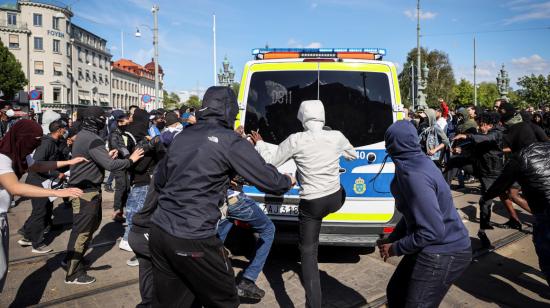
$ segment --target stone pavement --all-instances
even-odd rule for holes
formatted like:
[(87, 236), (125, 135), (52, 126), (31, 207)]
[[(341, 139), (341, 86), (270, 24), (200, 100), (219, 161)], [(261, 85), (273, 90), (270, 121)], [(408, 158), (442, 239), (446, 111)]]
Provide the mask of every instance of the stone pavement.
[[(16, 243), (20, 237), (17, 232), (30, 212), (30, 202), (24, 202), (10, 211), (10, 270), (4, 292), (0, 297), (0, 307), (22, 307), (31, 305), (65, 307), (134, 307), (140, 300), (137, 281), (138, 269), (128, 267), (125, 261), (133, 255), (119, 249), (117, 240), (122, 236), (123, 226), (110, 220), (112, 208), (112, 194), (104, 193), (103, 222), (94, 239), (93, 244), (86, 258), (94, 263), (88, 274), (97, 278), (97, 282), (87, 286), (71, 286), (63, 284), (64, 272), (60, 267), (69, 232), (71, 217), (69, 208), (56, 207), (54, 224), (62, 226), (59, 230), (55, 230), (48, 235), (53, 242), (49, 245), (59, 253), (46, 256), (38, 256), (31, 253), (30, 248), (22, 248)], [(543, 284), (530, 236), (526, 236), (515, 243), (478, 258), (470, 267), (462, 279), (453, 286), (443, 302), (442, 307), (541, 307), (550, 305), (547, 286)], [(381, 261), (376, 251), (364, 248), (334, 247), (320, 247), (319, 260), (323, 290), (323, 307), (345, 307), (378, 306), (383, 303), (386, 285), (400, 259), (394, 258), (387, 263)], [(265, 268), (257, 283), (267, 292), (265, 298), (260, 303), (243, 303), (242, 307), (303, 307), (305, 301), (299, 275), (299, 253), (296, 246), (277, 245), (273, 248)], [(455, 202), (470, 232), (474, 249), (480, 248), (477, 238), (477, 196), (475, 187), (453, 193)], [(233, 265), (237, 274), (247, 263), (247, 251), (237, 248), (233, 249)], [(493, 241), (515, 234), (514, 230), (496, 229), (488, 234)], [(496, 206), (493, 221), (501, 223), (505, 222), (502, 206)], [(521, 212), (521, 217), (529, 222), (532, 217)]]

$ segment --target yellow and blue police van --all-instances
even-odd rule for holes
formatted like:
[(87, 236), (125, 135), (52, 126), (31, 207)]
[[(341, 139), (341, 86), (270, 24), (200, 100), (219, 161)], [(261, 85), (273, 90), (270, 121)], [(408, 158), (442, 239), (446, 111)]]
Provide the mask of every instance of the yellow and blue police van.
[[(350, 162), (342, 158), (340, 162), (341, 182), (347, 195), (344, 205), (338, 212), (329, 215), (323, 220), (320, 237), (320, 245), (351, 246), (374, 246), (377, 240), (392, 231), (400, 216), (395, 209), (395, 202), (390, 192), (390, 183), (393, 178), (395, 168), (390, 158), (383, 164), (385, 156), (384, 135), (388, 127), (403, 116), (396, 69), (393, 63), (382, 60), (387, 50), (379, 48), (324, 48), (288, 49), (267, 48), (252, 50), (255, 60), (247, 62), (244, 68), (238, 96), (240, 111), (236, 125), (243, 125), (246, 132), (258, 131), (266, 142), (277, 145), (292, 134), (303, 130), (302, 123), (296, 118), (301, 102), (308, 100), (320, 100), (324, 103), (327, 129), (339, 130), (347, 137), (358, 153), (358, 159)], [(257, 201), (277, 227), (276, 242), (298, 242), (298, 219), (299, 187), (293, 188), (283, 196), (263, 194), (251, 186), (244, 186), (244, 192)], [(297, 168), (291, 160), (279, 168), (281, 172), (295, 174)]]

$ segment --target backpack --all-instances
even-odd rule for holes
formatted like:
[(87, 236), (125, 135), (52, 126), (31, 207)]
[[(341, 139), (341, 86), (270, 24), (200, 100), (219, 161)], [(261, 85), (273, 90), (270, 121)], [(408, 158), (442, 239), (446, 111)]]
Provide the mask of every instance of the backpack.
[[(437, 128), (435, 127), (429, 127), (422, 131), (419, 136), (422, 149), (426, 154), (429, 149), (436, 148), (441, 143), (437, 132)], [(442, 157), (442, 151), (438, 151), (438, 152), (428, 158), (434, 161), (439, 161)]]

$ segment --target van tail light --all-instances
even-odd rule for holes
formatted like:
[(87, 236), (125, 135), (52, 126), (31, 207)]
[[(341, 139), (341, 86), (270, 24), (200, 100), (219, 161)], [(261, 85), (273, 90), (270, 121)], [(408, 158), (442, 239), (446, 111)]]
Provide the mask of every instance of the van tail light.
[(390, 234), (394, 231), (395, 227), (391, 226), (388, 226), (383, 228), (383, 233), (386, 234)]
[(251, 225), (246, 222), (241, 221), (237, 220), (233, 220), (235, 221), (233, 222), (235, 226), (246, 229), (250, 229), (251, 227)]

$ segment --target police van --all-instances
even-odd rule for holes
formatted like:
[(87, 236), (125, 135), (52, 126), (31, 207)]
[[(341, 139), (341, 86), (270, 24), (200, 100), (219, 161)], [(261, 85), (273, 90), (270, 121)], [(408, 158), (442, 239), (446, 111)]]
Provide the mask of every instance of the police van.
[[(243, 125), (247, 133), (258, 130), (266, 142), (277, 145), (290, 135), (303, 130), (302, 123), (296, 118), (299, 107), (304, 100), (320, 100), (324, 103), (327, 129), (339, 130), (347, 137), (358, 153), (358, 159), (349, 162), (342, 158), (340, 162), (341, 182), (347, 195), (344, 205), (338, 212), (329, 215), (323, 220), (319, 244), (343, 246), (374, 246), (376, 241), (386, 234), (391, 233), (399, 217), (395, 209), (395, 202), (390, 192), (390, 183), (394, 175), (394, 165), (389, 158), (383, 165), (385, 156), (384, 135), (388, 127), (403, 116), (396, 69), (391, 62), (381, 61), (387, 50), (378, 48), (356, 49), (273, 49), (267, 48), (252, 50), (255, 60), (245, 64), (238, 97), (240, 112), (236, 125)], [(277, 226), (276, 242), (295, 242), (298, 237), (298, 219), (299, 187), (295, 187), (283, 196), (265, 195), (252, 186), (245, 186), (243, 191), (256, 200)], [(297, 168), (291, 159), (278, 169), (282, 172), (295, 174)]]

